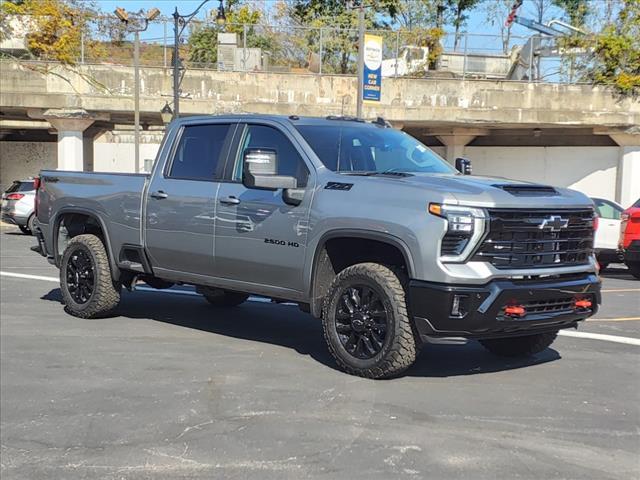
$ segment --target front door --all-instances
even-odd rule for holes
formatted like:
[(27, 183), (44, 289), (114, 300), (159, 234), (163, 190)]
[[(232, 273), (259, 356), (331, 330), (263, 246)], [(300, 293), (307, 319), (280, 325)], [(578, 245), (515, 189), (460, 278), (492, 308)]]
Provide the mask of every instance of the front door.
[[(238, 128), (239, 146), (233, 158), (229, 158), (229, 170), (227, 182), (221, 184), (218, 191), (216, 217), (216, 270), (221, 277), (251, 284), (260, 284), (302, 291), (302, 272), (305, 259), (308, 217), (312, 193), (312, 180), (302, 156), (286, 135), (274, 126), (255, 124), (248, 124)], [(298, 179), (298, 187), (307, 189), (301, 205), (293, 206), (283, 202), (283, 190), (248, 189), (241, 184), (243, 151), (249, 148), (265, 148), (275, 150), (278, 158), (278, 174), (294, 176)]]
[(214, 246), (215, 199), (224, 164), (235, 129), (235, 124), (214, 123), (185, 125), (179, 134), (176, 145), (162, 172), (156, 171), (148, 188), (145, 219), (146, 233), (146, 245), (152, 266), (155, 271), (168, 273), (170, 278), (172, 272), (205, 275), (215, 275)]
[(598, 229), (595, 234), (595, 248), (600, 249), (617, 249), (620, 232), (620, 226), (622, 209), (617, 205), (609, 201), (602, 199), (594, 199), (594, 203), (596, 208), (596, 212), (599, 217)]

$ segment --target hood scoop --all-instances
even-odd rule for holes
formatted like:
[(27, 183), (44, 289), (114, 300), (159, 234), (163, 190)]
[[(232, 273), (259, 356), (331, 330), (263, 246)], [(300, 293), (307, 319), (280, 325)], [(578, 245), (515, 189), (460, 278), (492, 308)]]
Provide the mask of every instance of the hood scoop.
[(493, 187), (501, 189), (510, 194), (519, 197), (543, 197), (558, 196), (559, 192), (552, 186), (540, 185), (516, 184), (494, 184)]

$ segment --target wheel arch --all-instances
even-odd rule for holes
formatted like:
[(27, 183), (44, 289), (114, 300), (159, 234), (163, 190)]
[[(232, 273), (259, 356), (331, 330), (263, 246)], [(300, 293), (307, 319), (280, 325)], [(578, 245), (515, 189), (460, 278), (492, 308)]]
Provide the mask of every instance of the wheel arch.
[[(89, 231), (84, 231), (84, 228), (77, 234), (86, 233), (96, 234), (102, 241), (105, 247), (111, 269), (111, 274), (114, 281), (120, 280), (120, 270), (116, 262), (116, 257), (113, 252), (108, 229), (106, 223), (98, 213), (90, 209), (78, 207), (67, 207), (61, 209), (57, 212), (53, 222), (52, 237), (53, 253), (56, 267), (60, 268), (61, 253), (59, 247), (59, 233), (62, 223), (67, 219), (76, 215), (93, 220), (99, 229), (98, 233), (93, 229)], [(72, 235), (71, 238), (77, 235)]]
[[(376, 245), (397, 252), (397, 259), (401, 259), (402, 265), (406, 270), (407, 275), (411, 278), (415, 271), (413, 259), (409, 248), (403, 240), (395, 236), (384, 232), (377, 232), (369, 230), (351, 229), (335, 229), (324, 233), (320, 238), (314, 251), (311, 267), (308, 276), (310, 312), (314, 317), (321, 317), (322, 301), (330, 283), (338, 272), (333, 267), (327, 247), (329, 243), (338, 240), (353, 242), (360, 240), (365, 241), (370, 246)], [(349, 264), (360, 263), (360, 261), (372, 261), (366, 253), (355, 257), (357, 261), (349, 262)]]

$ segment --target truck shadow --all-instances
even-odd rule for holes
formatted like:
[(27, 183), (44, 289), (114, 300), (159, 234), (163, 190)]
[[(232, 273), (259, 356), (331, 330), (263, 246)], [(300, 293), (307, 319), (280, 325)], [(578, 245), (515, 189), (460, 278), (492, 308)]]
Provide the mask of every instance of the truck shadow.
[[(294, 350), (299, 354), (308, 355), (321, 364), (336, 370), (338, 369), (325, 344), (320, 322), (290, 305), (275, 305), (251, 300), (236, 308), (219, 308), (211, 306), (201, 297), (194, 295), (180, 295), (159, 292), (137, 291), (132, 293), (124, 292), (116, 315), (126, 318), (157, 321), (227, 337), (281, 346)], [(561, 358), (557, 351), (548, 349), (534, 357), (525, 359), (504, 359), (491, 354), (475, 341), (471, 341), (464, 345), (439, 345), (427, 344), (423, 347), (415, 364), (402, 376), (427, 377), (444, 377), (473, 375), (511, 370), (550, 362)], [(45, 300), (62, 303), (60, 288), (55, 288), (41, 298)], [(109, 318), (92, 321), (109, 321)], [(211, 347), (215, 346), (214, 338)]]

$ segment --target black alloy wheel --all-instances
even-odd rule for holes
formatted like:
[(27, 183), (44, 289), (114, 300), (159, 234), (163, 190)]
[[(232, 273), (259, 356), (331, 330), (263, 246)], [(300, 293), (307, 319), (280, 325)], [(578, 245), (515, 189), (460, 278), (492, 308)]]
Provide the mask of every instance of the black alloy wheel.
[(372, 288), (365, 285), (354, 285), (344, 289), (341, 293), (335, 316), (335, 325), (338, 336), (345, 350), (355, 358), (364, 360), (374, 358), (382, 350), (387, 335), (388, 325), (388, 313), (382, 301), (381, 295)]
[(95, 282), (94, 266), (91, 258), (88, 252), (82, 247), (78, 247), (71, 255), (67, 264), (66, 273), (66, 277), (69, 293), (75, 302), (79, 304), (84, 304), (88, 302), (93, 294), (94, 290)]

